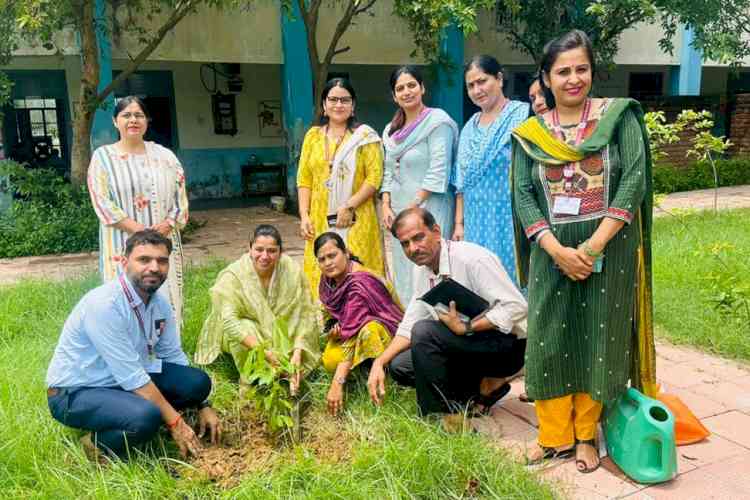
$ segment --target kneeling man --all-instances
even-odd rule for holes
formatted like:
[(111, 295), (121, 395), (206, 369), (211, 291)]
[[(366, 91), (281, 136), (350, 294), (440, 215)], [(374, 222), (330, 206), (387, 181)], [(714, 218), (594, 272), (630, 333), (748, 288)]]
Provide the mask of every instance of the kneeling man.
[(75, 307), (65, 323), (47, 373), (48, 403), (52, 417), (70, 427), (92, 431), (80, 439), (89, 457), (101, 457), (100, 451), (123, 458), (128, 457), (128, 448), (146, 442), (155, 436), (162, 423), (167, 426), (182, 455), (196, 454), (202, 446), (193, 430), (182, 418), (178, 410), (199, 407), (200, 436), (209, 429), (212, 442), (219, 440), (220, 428), (218, 418), (206, 399), (211, 391), (211, 380), (205, 372), (188, 366), (187, 357), (181, 349), (173, 313), (168, 299), (157, 291), (167, 277), (172, 242), (152, 229), (133, 233), (127, 240), (123, 264), (124, 272), (117, 278), (87, 293)]
[[(368, 383), (371, 397), (376, 404), (380, 403), (385, 392), (384, 367), (390, 363), (391, 376), (399, 383), (416, 386), (419, 407), (422, 414), (456, 412), (469, 402), (476, 402), (479, 411), (486, 411), (510, 390), (509, 379), (523, 368), (526, 339), (527, 302), (512, 282), (497, 256), (485, 248), (469, 242), (443, 240), (439, 226), (430, 212), (421, 208), (409, 208), (398, 214), (391, 228), (408, 258), (417, 265), (413, 275), (414, 293), (391, 344), (373, 364)], [(462, 321), (452, 305), (448, 312), (440, 313), (419, 298), (445, 278), (450, 278), (484, 299), (491, 305), (483, 314), (466, 322)]]

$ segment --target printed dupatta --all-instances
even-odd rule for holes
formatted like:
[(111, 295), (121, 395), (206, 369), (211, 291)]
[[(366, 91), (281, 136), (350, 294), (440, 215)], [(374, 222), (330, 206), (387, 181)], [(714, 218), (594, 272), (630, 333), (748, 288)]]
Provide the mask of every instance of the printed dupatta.
[[(456, 164), (456, 190), (461, 192), (479, 182), (493, 165), (501, 152), (509, 143), (511, 139), (511, 133), (515, 125), (523, 121), (528, 115), (529, 104), (517, 101), (508, 101), (506, 107), (496, 119), (481, 133), (466, 134), (462, 133), (459, 142)], [(479, 119), (480, 113), (476, 113), (463, 128), (471, 127), (479, 128)]]
[[(652, 161), (642, 107), (636, 100), (625, 98), (613, 99), (599, 121), (593, 133), (576, 148), (558, 139), (546, 126), (542, 117), (531, 117), (512, 132), (513, 148), (522, 148), (526, 155), (543, 166), (557, 166), (583, 159), (601, 150), (612, 142), (624, 115), (629, 110), (634, 114), (641, 128), (645, 150), (645, 195), (633, 221), (639, 224), (641, 242), (637, 252), (636, 278), (638, 283), (636, 289), (634, 325), (637, 335), (638, 355), (633, 357), (633, 365), (631, 369), (631, 381), (634, 386), (650, 397), (655, 397), (657, 393), (655, 366), (655, 351), (653, 331), (653, 306), (651, 237), (653, 210)], [(514, 207), (514, 219), (518, 276), (521, 286), (527, 286), (531, 248)]]
[[(378, 134), (369, 126), (361, 124), (354, 132), (348, 141), (343, 144), (336, 153), (334, 157), (330, 176), (328, 202), (328, 215), (335, 215), (339, 207), (343, 206), (352, 197), (353, 186), (356, 169), (357, 149), (365, 145), (380, 141)], [(347, 235), (350, 228), (337, 228), (335, 225), (328, 230), (338, 233), (346, 242)]]

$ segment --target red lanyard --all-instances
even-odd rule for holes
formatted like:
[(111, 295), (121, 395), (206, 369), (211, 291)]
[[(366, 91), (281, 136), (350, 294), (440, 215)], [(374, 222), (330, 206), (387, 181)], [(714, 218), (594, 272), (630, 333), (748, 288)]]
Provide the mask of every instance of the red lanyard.
[[(576, 136), (574, 145), (577, 146), (583, 142), (583, 136), (587, 125), (591, 107), (591, 98), (586, 98), (581, 118), (577, 126)], [(558, 136), (565, 142), (565, 136), (560, 125), (558, 111), (555, 107), (552, 114), (553, 127)]]
[(121, 286), (130, 306), (133, 310), (138, 321), (140, 330), (146, 342), (147, 346), (148, 356), (152, 361), (154, 358), (154, 354), (155, 336), (149, 337), (146, 332), (145, 323), (132, 294), (125, 281), (122, 274), (120, 274), (119, 279)]

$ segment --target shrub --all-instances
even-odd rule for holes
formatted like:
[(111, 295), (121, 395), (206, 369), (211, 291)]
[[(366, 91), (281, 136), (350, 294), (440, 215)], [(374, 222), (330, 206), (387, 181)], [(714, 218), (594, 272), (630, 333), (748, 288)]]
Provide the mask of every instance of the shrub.
[[(668, 164), (656, 164), (653, 170), (654, 190), (659, 193), (668, 193), (701, 189), (709, 189), (714, 187), (713, 173), (710, 165), (706, 160), (693, 163), (686, 167), (679, 167)], [(750, 158), (734, 158), (736, 159), (714, 160), (718, 173), (719, 187), (750, 184)]]
[(15, 198), (7, 212), (0, 214), (0, 258), (92, 251), (98, 249), (98, 222), (85, 187), (74, 187), (63, 179), (56, 171), (47, 169), (29, 169), (11, 161), (5, 161), (0, 166), (0, 175), (6, 175)]

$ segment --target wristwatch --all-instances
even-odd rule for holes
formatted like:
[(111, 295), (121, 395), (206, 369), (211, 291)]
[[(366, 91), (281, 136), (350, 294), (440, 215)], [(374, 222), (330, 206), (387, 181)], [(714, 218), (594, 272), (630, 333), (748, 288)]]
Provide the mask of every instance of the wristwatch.
[(465, 328), (464, 336), (472, 336), (474, 333), (471, 320), (466, 320), (468, 321), (463, 321)]

